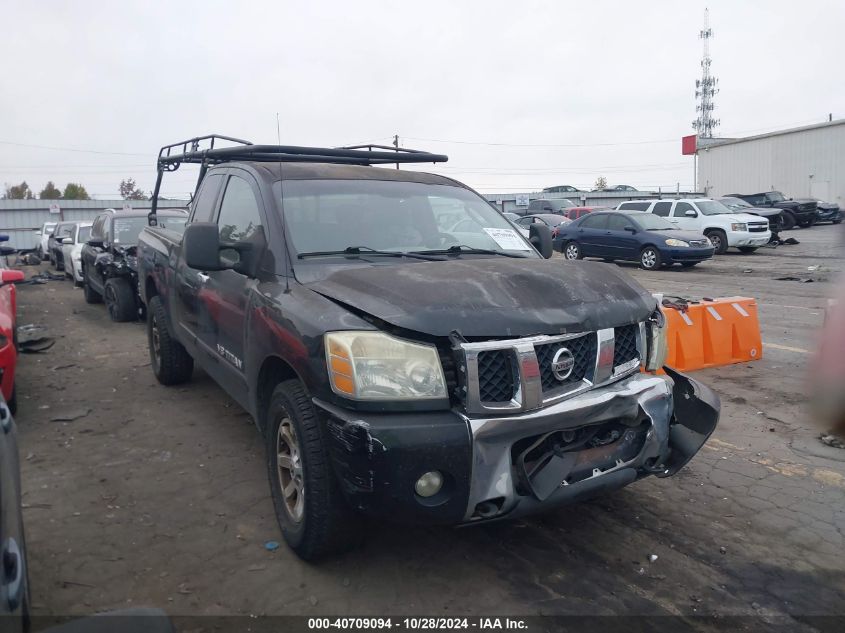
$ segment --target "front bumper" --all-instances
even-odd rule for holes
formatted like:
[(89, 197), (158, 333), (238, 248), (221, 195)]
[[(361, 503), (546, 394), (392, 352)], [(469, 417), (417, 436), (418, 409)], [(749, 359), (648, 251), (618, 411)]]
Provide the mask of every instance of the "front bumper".
[(826, 221), (834, 222), (842, 219), (843, 215), (840, 209), (835, 208), (833, 209), (818, 209), (817, 214), (817, 221), (822, 222), (828, 222)]
[(6, 337), (6, 343), (0, 349), (0, 391), (3, 397), (7, 402), (11, 400), (14, 390), (17, 353), (13, 342), (10, 337)]
[(769, 243), (771, 239), (771, 230), (763, 232), (750, 232), (732, 231), (727, 233), (728, 243), (730, 247), (762, 247)]
[(81, 258), (72, 260), (72, 265), (73, 277), (76, 282), (81, 283), (83, 282)]
[[(315, 408), (324, 423), (338, 480), (350, 504), (366, 513), (393, 520), (423, 524), (461, 524), (515, 517), (557, 507), (621, 487), (650, 474), (662, 477), (673, 475), (698, 451), (717, 425), (720, 407), (717, 396), (701, 384), (667, 368), (667, 378), (637, 374), (606, 387), (595, 389), (545, 408), (504, 417), (470, 417), (455, 411), (412, 413), (369, 413), (349, 410), (315, 399)], [(422, 474), (434, 469), (444, 474), (445, 485), (437, 495), (426, 499), (415, 494), (414, 484)]]
[(714, 247), (700, 248), (668, 248), (661, 252), (665, 263), (701, 262), (712, 258), (715, 251)]

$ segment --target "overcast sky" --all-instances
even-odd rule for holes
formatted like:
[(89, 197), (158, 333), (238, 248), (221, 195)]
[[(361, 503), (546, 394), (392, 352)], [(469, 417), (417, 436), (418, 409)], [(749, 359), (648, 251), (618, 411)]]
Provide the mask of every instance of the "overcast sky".
[[(151, 190), (155, 177), (154, 157), (160, 145), (212, 132), (275, 144), (278, 111), (283, 144), (330, 145), (389, 141), (398, 133), (403, 145), (449, 154), (449, 164), (431, 169), (456, 177), (483, 192), (527, 191), (564, 183), (589, 188), (601, 174), (612, 184), (630, 184), (642, 189), (693, 185), (692, 158), (680, 155), (680, 137), (689, 134), (695, 114), (694, 82), (700, 74), (701, 30), (705, 5), (710, 7), (712, 71), (720, 79), (716, 115), (722, 120), (717, 135), (740, 136), (845, 116), (843, 69), (845, 2), (838, 0), (739, 2), (735, 0), (638, 2), (583, 0), (579, 2), (483, 1), (181, 2), (13, 2), (3, 0), (3, 85), (0, 103), (0, 182), (15, 184), (25, 179), (37, 193), (49, 178), (62, 188), (67, 181), (79, 181), (96, 197), (115, 197), (120, 179), (133, 176), (142, 188)], [(186, 194), (194, 188), (190, 175), (181, 171), (166, 178), (163, 194)], [(17, 144), (93, 150), (99, 153), (26, 147)]]

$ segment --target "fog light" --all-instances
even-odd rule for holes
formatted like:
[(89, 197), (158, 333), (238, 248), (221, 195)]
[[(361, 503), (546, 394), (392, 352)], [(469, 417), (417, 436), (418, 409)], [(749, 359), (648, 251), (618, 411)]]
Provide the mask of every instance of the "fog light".
[(443, 483), (443, 477), (441, 473), (437, 471), (431, 471), (422, 475), (417, 481), (415, 485), (415, 490), (418, 495), (425, 498), (434, 496), (436, 494), (441, 490)]

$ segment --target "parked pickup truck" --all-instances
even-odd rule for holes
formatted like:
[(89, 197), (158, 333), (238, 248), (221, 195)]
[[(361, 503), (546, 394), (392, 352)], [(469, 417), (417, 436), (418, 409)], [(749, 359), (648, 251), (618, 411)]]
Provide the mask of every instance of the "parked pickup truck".
[[(271, 494), (283, 537), (298, 555), (309, 561), (355, 545), (362, 513), (413, 524), (474, 524), (547, 510), (630, 484), (648, 475), (673, 476), (696, 453), (717, 425), (720, 405), (712, 390), (668, 368), (664, 377), (643, 372), (660, 368), (666, 347), (665, 322), (654, 298), (620, 269), (590, 262), (552, 260), (549, 228), (533, 223), (527, 240), (476, 192), (445, 176), (377, 167), (382, 164), (445, 161), (445, 156), (389, 147), (327, 149), (243, 144), (222, 148), (216, 135), (161, 148), (158, 180), (182, 163), (203, 165), (184, 235), (157, 227), (156, 207), (139, 239), (139, 284), (145, 305), (152, 371), (163, 385), (187, 382), (196, 362), (252, 415), (265, 441)], [(456, 212), (471, 220), (452, 233), (439, 220), (438, 210), (446, 209), (450, 228)]]
[(754, 194), (728, 194), (728, 197), (739, 198), (756, 207), (783, 209), (783, 230), (791, 230), (796, 224), (802, 227), (808, 227), (816, 223), (817, 217), (817, 202), (812, 199), (788, 199), (778, 190)]

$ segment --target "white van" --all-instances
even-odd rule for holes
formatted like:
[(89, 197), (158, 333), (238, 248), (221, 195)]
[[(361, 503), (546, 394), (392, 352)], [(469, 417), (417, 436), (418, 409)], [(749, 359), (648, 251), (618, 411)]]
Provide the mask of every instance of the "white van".
[(694, 198), (692, 199), (640, 201), (625, 201), (616, 206), (618, 210), (630, 210), (648, 212), (664, 217), (671, 222), (677, 224), (680, 229), (699, 232), (707, 236), (714, 245), (716, 254), (723, 254), (730, 247), (735, 247), (744, 253), (752, 253), (758, 248), (767, 244), (772, 239), (768, 219), (752, 214), (734, 212), (720, 202), (706, 198)]

